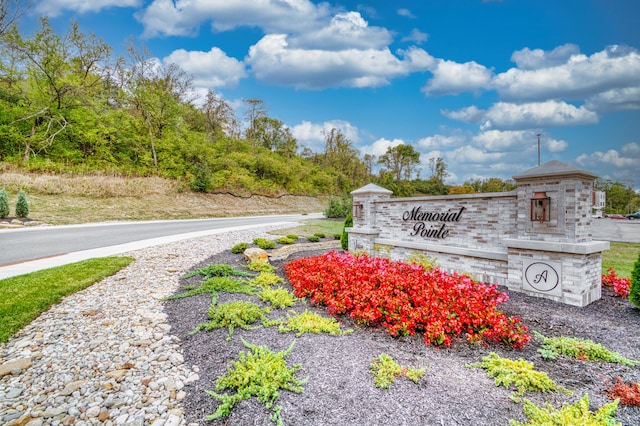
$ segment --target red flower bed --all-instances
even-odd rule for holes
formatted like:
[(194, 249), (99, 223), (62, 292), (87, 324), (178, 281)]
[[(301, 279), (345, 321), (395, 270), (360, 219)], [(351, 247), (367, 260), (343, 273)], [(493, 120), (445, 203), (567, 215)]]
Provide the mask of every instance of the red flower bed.
[(496, 285), (488, 285), (478, 282), (463, 274), (448, 274), (438, 269), (426, 270), (420, 265), (361, 255), (331, 251), (319, 256), (297, 259), (285, 265), (285, 271), (297, 297), (309, 297), (312, 303), (326, 305), (330, 314), (348, 314), (357, 321), (373, 326), (382, 325), (393, 335), (412, 335), (416, 332), (424, 332), (425, 343), (449, 346), (453, 337), (465, 334), (470, 342), (478, 342), (484, 339), (507, 343), (516, 348), (521, 348), (532, 338), (518, 317), (508, 317), (496, 309), (497, 305), (506, 301), (509, 296), (498, 291)]
[(615, 272), (614, 268), (609, 268), (606, 275), (602, 274), (602, 286), (613, 286), (615, 294), (621, 297), (625, 298), (629, 296), (630, 279), (626, 278), (618, 277), (616, 272)]

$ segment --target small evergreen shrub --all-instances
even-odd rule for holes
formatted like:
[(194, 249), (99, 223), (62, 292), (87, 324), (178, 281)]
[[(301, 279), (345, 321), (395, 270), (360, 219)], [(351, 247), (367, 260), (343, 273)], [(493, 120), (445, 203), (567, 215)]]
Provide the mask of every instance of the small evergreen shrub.
[(405, 377), (416, 383), (425, 375), (425, 369), (419, 369), (404, 367), (400, 365), (390, 356), (382, 352), (376, 359), (372, 360), (370, 370), (374, 377), (374, 382), (377, 387), (383, 389), (389, 389), (390, 385), (399, 377)]
[(248, 269), (252, 271), (259, 272), (269, 272), (273, 273), (275, 271), (275, 267), (272, 265), (267, 261), (266, 260), (254, 259), (247, 266)]
[(525, 413), (530, 420), (528, 423), (510, 420), (510, 426), (538, 426), (542, 425), (555, 426), (577, 425), (584, 426), (608, 426), (619, 425), (615, 418), (615, 414), (618, 406), (618, 401), (606, 404), (599, 409), (594, 413), (589, 411), (589, 405), (588, 394), (572, 405), (565, 403), (560, 410), (554, 410), (552, 406), (547, 403), (545, 407), (539, 407), (530, 401), (526, 400), (523, 408)]
[(275, 241), (268, 240), (264, 238), (257, 238), (253, 240), (253, 243), (263, 250), (276, 248), (275, 247), (276, 245)]
[(249, 249), (249, 243), (243, 242), (237, 244), (232, 247), (231, 252), (235, 254), (239, 254), (244, 253), (244, 252), (248, 247)]
[(259, 287), (266, 288), (270, 287), (274, 285), (283, 283), (284, 279), (276, 274), (272, 272), (261, 272), (258, 276), (249, 281), (249, 284)]
[(351, 214), (349, 213), (346, 218), (345, 221), (342, 232), (340, 240), (341, 242), (341, 246), (344, 251), (348, 250), (348, 233), (346, 232), (346, 228), (354, 226), (353, 225), (353, 218)]
[[(259, 402), (264, 403), (266, 408), (270, 409), (279, 397), (279, 389), (299, 393), (303, 391), (303, 385), (307, 379), (298, 379), (294, 376), (300, 368), (300, 364), (289, 367), (284, 359), (291, 353), (295, 341), (284, 351), (276, 353), (272, 352), (267, 346), (259, 346), (250, 344), (242, 339), (244, 346), (252, 351), (248, 353), (240, 352), (238, 361), (232, 361), (231, 366), (227, 366), (227, 372), (216, 381), (216, 391), (222, 391), (226, 389), (236, 389), (235, 395), (221, 394), (208, 390), (204, 392), (221, 402), (214, 413), (206, 418), (212, 420), (228, 416), (231, 410), (237, 403), (255, 396)], [(281, 406), (275, 406), (271, 418), (276, 424), (283, 424), (280, 416)]]
[(295, 311), (291, 311), (286, 317), (287, 318), (273, 321), (269, 325), (279, 324), (279, 332), (284, 333), (292, 331), (297, 331), (296, 337), (299, 337), (306, 333), (314, 333), (312, 334), (326, 333), (332, 335), (337, 335), (350, 334), (353, 330), (349, 329), (344, 331), (340, 329), (340, 323), (334, 318), (327, 318), (307, 310), (299, 314)]
[(318, 242), (320, 241), (320, 237), (316, 236), (318, 235), (313, 235), (308, 237), (307, 236), (308, 241), (313, 242)]
[(295, 234), (287, 234), (286, 237), (287, 238), (292, 240), (295, 241), (299, 239), (299, 236)]
[(282, 309), (287, 307), (291, 307), (298, 299), (290, 292), (286, 289), (281, 287), (275, 288), (265, 287), (258, 295), (259, 299), (263, 301), (271, 304), (274, 308), (278, 309)]
[(637, 307), (640, 308), (640, 253), (635, 263), (631, 275), (631, 283), (629, 289), (629, 301)]
[(314, 236), (316, 236), (321, 239), (326, 237), (326, 234), (318, 232), (319, 233), (315, 233)]
[(538, 349), (543, 358), (550, 359), (555, 359), (559, 356), (562, 355), (581, 360), (588, 361), (603, 361), (613, 363), (618, 363), (629, 366), (640, 365), (640, 361), (631, 360), (626, 358), (615, 352), (609, 350), (603, 346), (590, 340), (581, 339), (577, 338), (561, 337), (548, 338), (537, 332), (533, 332), (537, 338), (542, 341), (542, 348)]
[(217, 301), (217, 292), (237, 293), (241, 293), (249, 295), (255, 294), (257, 290), (253, 287), (249, 285), (244, 281), (235, 279), (227, 276), (217, 276), (209, 279), (199, 286), (192, 286), (185, 288), (186, 292), (176, 294), (163, 298), (166, 300), (180, 299), (204, 293), (209, 293), (212, 299), (210, 303), (215, 304)]
[(196, 167), (194, 175), (190, 182), (190, 187), (192, 191), (202, 193), (207, 193), (211, 185), (211, 180), (210, 175), (207, 169), (203, 166), (198, 166)]
[(255, 275), (245, 271), (239, 270), (229, 265), (225, 264), (212, 264), (190, 272), (181, 277), (183, 279), (187, 279), (197, 275), (202, 276), (206, 279), (214, 277), (228, 277), (232, 276), (245, 277), (251, 277)]
[(5, 189), (0, 189), (0, 219), (8, 216), (10, 212), (8, 197), (7, 193)]
[(15, 210), (17, 217), (23, 218), (27, 218), (29, 214), (29, 208), (26, 196), (23, 190), (19, 190)]
[(287, 245), (293, 244), (296, 241), (292, 239), (287, 237), (281, 237), (277, 239), (277, 243)]
[(228, 336), (225, 340), (231, 340), (232, 335), (236, 326), (246, 330), (250, 329), (250, 326), (259, 320), (263, 320), (269, 310), (261, 307), (251, 302), (241, 301), (232, 301), (219, 305), (212, 303), (209, 309), (208, 314), (210, 321), (199, 325), (197, 328), (189, 333), (192, 335), (201, 330), (207, 331), (220, 328), (228, 328)]
[(333, 198), (329, 200), (329, 204), (327, 208), (324, 213), (326, 218), (344, 218), (351, 211), (352, 207), (351, 199), (345, 196), (340, 199)]
[(513, 383), (518, 390), (509, 397), (516, 402), (520, 402), (520, 398), (526, 391), (545, 392), (557, 392), (562, 390), (566, 393), (571, 393), (560, 387), (545, 373), (534, 370), (534, 364), (523, 359), (513, 360), (501, 357), (495, 353), (491, 352), (488, 356), (483, 357), (482, 362), (466, 365), (470, 368), (481, 368), (485, 370), (490, 377), (494, 377), (495, 386), (503, 385), (508, 388)]

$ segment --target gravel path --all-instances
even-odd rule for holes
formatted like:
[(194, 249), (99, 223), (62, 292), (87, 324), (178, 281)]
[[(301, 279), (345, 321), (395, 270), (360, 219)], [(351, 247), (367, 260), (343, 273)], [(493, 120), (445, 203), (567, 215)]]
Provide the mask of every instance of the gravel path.
[(180, 277), (195, 264), (241, 241), (250, 241), (256, 237), (267, 237), (266, 232), (274, 227), (263, 227), (250, 230), (233, 232), (157, 246), (126, 253), (136, 259), (131, 265), (99, 283), (65, 298), (61, 303), (53, 306), (0, 347), (0, 425), (139, 425), (172, 426), (185, 425), (183, 401), (186, 395), (184, 386), (199, 379), (198, 367), (185, 364), (177, 339), (171, 332), (160, 299), (176, 291)]

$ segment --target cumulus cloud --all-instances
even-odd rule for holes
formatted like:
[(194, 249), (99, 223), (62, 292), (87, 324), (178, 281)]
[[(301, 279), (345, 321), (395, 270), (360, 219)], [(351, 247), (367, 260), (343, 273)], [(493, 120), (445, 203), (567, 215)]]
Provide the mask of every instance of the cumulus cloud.
[(524, 63), (528, 67), (536, 67), (531, 69), (514, 68), (495, 76), (491, 83), (491, 87), (497, 91), (503, 100), (535, 100), (563, 98), (568, 99), (583, 99), (611, 90), (640, 86), (640, 55), (635, 49), (615, 45), (607, 48), (590, 56), (574, 53), (567, 58), (563, 64), (539, 68), (545, 62), (550, 63), (560, 60), (543, 54), (541, 59), (537, 61), (533, 60), (531, 55), (520, 54), (529, 59), (518, 58), (519, 63)]
[(550, 101), (520, 104), (509, 103), (505, 102), (499, 102), (491, 106), (486, 112), (485, 117), (486, 121), (483, 126), (484, 129), (494, 128), (501, 129), (517, 129), (540, 128), (589, 124), (598, 123), (598, 117), (596, 113), (588, 110), (583, 106), (579, 107), (563, 102), (551, 100)]
[(463, 136), (459, 135), (448, 136), (444, 135), (435, 135), (431, 136), (422, 138), (417, 141), (417, 145), (421, 148), (427, 150), (451, 149), (451, 148), (459, 146), (465, 143), (467, 139)]
[(54, 17), (58, 16), (65, 10), (73, 11), (81, 13), (98, 12), (103, 9), (114, 7), (138, 7), (142, 4), (142, 0), (93, 0), (89, 1), (85, 0), (41, 0), (36, 4), (35, 11), (39, 14)]
[(605, 151), (596, 151), (590, 154), (582, 154), (575, 161), (583, 168), (599, 173), (601, 178), (615, 180), (629, 180), (635, 182), (636, 186), (640, 179), (640, 170), (637, 163), (640, 159), (640, 144), (633, 142), (621, 147), (620, 151), (612, 149)]
[(286, 1), (270, 0), (153, 0), (144, 10), (136, 14), (137, 19), (145, 26), (144, 37), (154, 37), (160, 35), (192, 35), (204, 22), (211, 21), (212, 28), (216, 31), (227, 31), (242, 26), (256, 27), (261, 28), (267, 32), (290, 32), (319, 27), (318, 21), (329, 14), (329, 7), (327, 3), (314, 4), (307, 0), (292, 0)]
[(183, 49), (176, 50), (162, 60), (165, 63), (174, 63), (178, 65), (186, 72), (194, 77), (193, 85), (197, 87), (213, 88), (228, 87), (235, 87), (238, 83), (240, 79), (246, 77), (246, 71), (243, 63), (233, 58), (229, 57), (219, 48), (213, 47), (208, 52), (200, 51), (187, 51)]
[(468, 123), (477, 123), (481, 121), (485, 116), (486, 110), (480, 109), (474, 105), (467, 107), (454, 111), (445, 110), (441, 110), (441, 114), (451, 119)]
[(585, 105), (588, 109), (599, 111), (610, 111), (633, 110), (640, 109), (640, 86), (636, 87), (631, 87), (620, 89), (615, 89), (604, 92), (591, 97), (587, 101)]
[(375, 49), (387, 46), (391, 42), (392, 38), (388, 30), (380, 27), (370, 27), (365, 19), (363, 19), (359, 12), (348, 12), (335, 15), (331, 20), (329, 24), (317, 30), (304, 32), (289, 38), (289, 44), (293, 47), (308, 49), (337, 50), (342, 50), (351, 48), (366, 49), (372, 48)]
[(250, 65), (253, 72), (258, 79), (269, 84), (293, 86), (298, 88), (351, 87), (376, 87), (389, 84), (391, 78), (405, 75), (416, 70), (425, 69), (430, 56), (421, 49), (415, 48), (400, 52), (403, 56), (401, 60), (386, 49), (348, 49), (337, 51), (299, 49), (289, 46), (287, 35), (281, 34), (272, 34), (264, 37), (250, 49), (245, 62)]
[(430, 70), (433, 74), (433, 78), (429, 80), (422, 90), (426, 95), (443, 95), (458, 94), (464, 92), (476, 92), (486, 87), (491, 80), (492, 74), (492, 70), (485, 67), (473, 61), (464, 63), (458, 63), (451, 61), (441, 59), (436, 61), (436, 66)]
[(359, 135), (359, 131), (357, 127), (346, 121), (340, 120), (333, 120), (321, 123), (313, 123), (305, 121), (291, 128), (291, 133), (301, 145), (309, 148), (314, 152), (321, 152), (325, 149), (326, 136), (334, 128), (342, 132), (346, 139), (355, 144), (360, 140)]
[(404, 141), (400, 139), (396, 139), (390, 140), (382, 138), (375, 141), (371, 145), (360, 147), (360, 151), (364, 154), (374, 155), (378, 157), (385, 154), (389, 148), (392, 148), (399, 145), (403, 145)]
[[(537, 136), (538, 132), (533, 130), (487, 130), (479, 133), (472, 138), (473, 145), (478, 147), (486, 152), (495, 152), (516, 153), (529, 152), (533, 150), (537, 150)], [(567, 149), (568, 145), (566, 141), (554, 139), (550, 136), (546, 136), (541, 139), (541, 145), (549, 152), (561, 152)]]
[(533, 49), (525, 48), (513, 53), (511, 58), (516, 64), (519, 69), (528, 70), (533, 70), (543, 68), (553, 67), (563, 65), (568, 62), (571, 57), (580, 53), (578, 45), (570, 44), (566, 44), (549, 51), (545, 51), (541, 49)]

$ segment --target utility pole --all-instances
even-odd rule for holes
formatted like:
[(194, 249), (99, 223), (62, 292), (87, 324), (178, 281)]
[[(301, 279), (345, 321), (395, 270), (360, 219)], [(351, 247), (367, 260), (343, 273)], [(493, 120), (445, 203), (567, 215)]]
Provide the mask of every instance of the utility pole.
[(541, 134), (539, 132), (537, 135), (537, 139), (538, 157), (538, 166), (540, 166), (540, 138)]

